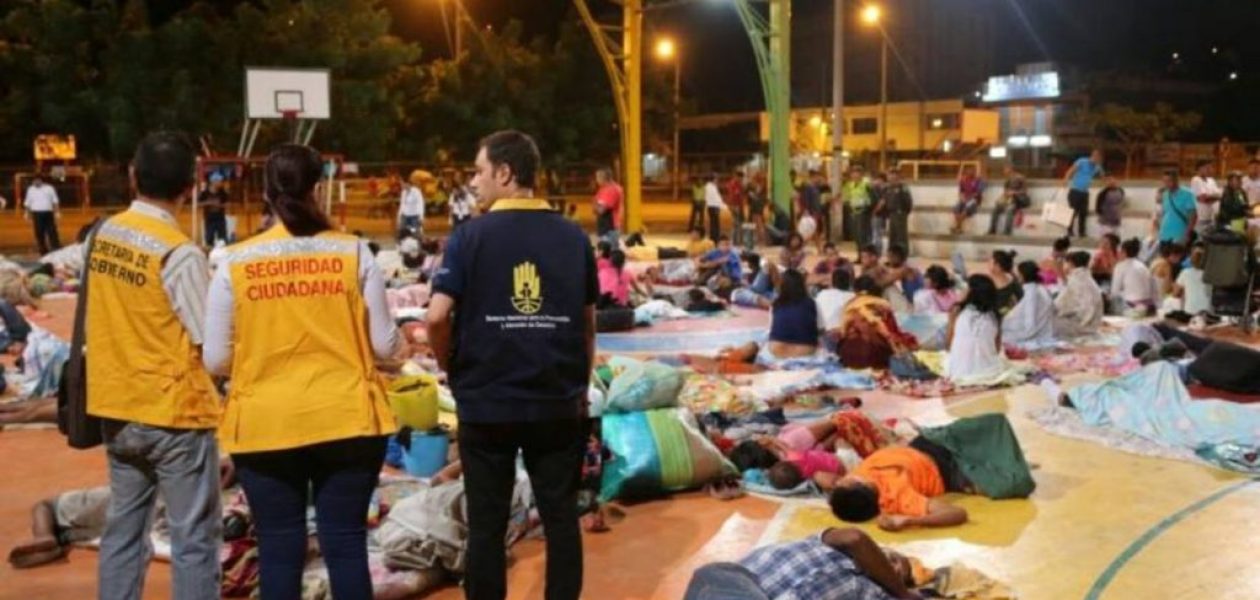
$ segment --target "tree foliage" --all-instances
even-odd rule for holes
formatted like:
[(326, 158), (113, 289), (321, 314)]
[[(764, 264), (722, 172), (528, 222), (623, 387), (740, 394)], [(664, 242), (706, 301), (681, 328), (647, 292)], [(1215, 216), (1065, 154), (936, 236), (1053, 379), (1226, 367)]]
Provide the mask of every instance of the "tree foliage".
[[(160, 24), (149, 23), (143, 0), (16, 0), (0, 23), (0, 132), (0, 160), (29, 160), (32, 137), (42, 133), (75, 134), (82, 158), (125, 161), (144, 132), (173, 128), (209, 138), (218, 153), (234, 153), (243, 120), (244, 66), (322, 67), (331, 69), (333, 119), (319, 124), (313, 143), (322, 150), (341, 153), (353, 160), (420, 159), (471, 160), (477, 139), (495, 129), (512, 127), (534, 134), (549, 162), (608, 160), (616, 155), (619, 141), (610, 89), (598, 58), (580, 22), (571, 14), (553, 42), (524, 39), (519, 25), (473, 32), (459, 60), (440, 59), (422, 63), (419, 45), (390, 35), (390, 15), (375, 0), (257, 0), (226, 9), (209, 0), (197, 1)], [(650, 135), (667, 135), (672, 124), (667, 82), (645, 77), (645, 111)], [(263, 148), (284, 138), (284, 127), (265, 127), (256, 147)]]
[(1091, 126), (1096, 134), (1119, 143), (1126, 157), (1126, 176), (1131, 173), (1133, 157), (1149, 143), (1159, 143), (1176, 138), (1180, 134), (1196, 129), (1202, 121), (1202, 116), (1196, 112), (1179, 112), (1167, 103), (1160, 102), (1155, 104), (1149, 112), (1127, 106), (1110, 103), (1104, 104), (1084, 115), (1085, 122)]

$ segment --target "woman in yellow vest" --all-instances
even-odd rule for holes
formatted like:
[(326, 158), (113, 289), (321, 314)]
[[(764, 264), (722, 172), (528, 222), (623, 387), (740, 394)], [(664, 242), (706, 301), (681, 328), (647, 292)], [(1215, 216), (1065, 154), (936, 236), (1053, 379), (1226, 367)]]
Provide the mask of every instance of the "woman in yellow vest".
[(372, 598), (366, 551), (366, 515), (383, 460), (387, 437), (396, 428), (374, 360), (394, 357), (404, 344), (388, 313), (383, 279), (365, 243), (352, 236), (334, 232), (315, 201), (314, 190), (323, 173), (319, 154), (308, 146), (282, 145), (270, 154), (265, 169), (265, 199), (277, 222), (261, 234), (229, 248), (212, 279), (208, 302), (204, 362), (212, 373), (230, 376), (230, 388), (219, 433), (221, 447), (232, 455), (255, 521), (259, 540), (261, 596), (265, 600), (299, 598), (307, 548), (306, 511), (309, 502), (314, 504), (321, 551), (329, 569), (333, 597), (340, 599)]

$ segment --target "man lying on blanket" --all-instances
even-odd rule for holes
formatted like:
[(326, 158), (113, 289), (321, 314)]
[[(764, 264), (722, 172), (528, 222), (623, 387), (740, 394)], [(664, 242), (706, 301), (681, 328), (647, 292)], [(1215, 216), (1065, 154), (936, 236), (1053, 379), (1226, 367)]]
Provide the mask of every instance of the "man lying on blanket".
[(684, 597), (685, 600), (764, 600), (782, 598), (806, 598), (814, 600), (864, 599), (917, 599), (923, 597), (913, 590), (914, 580), (910, 561), (895, 552), (881, 549), (870, 537), (857, 528), (827, 530), (804, 540), (773, 545), (757, 549), (737, 563), (715, 563), (704, 566), (696, 571)]
[(888, 447), (871, 454), (851, 474), (841, 478), (828, 499), (833, 513), (845, 522), (863, 522), (879, 516), (878, 526), (889, 531), (897, 531), (912, 527), (946, 527), (965, 523), (968, 518), (966, 511), (937, 498), (948, 492), (979, 494), (993, 499), (1026, 498), (1036, 487), (1018, 442), (1004, 414), (987, 414), (962, 419), (941, 427), (924, 428), (908, 447)]

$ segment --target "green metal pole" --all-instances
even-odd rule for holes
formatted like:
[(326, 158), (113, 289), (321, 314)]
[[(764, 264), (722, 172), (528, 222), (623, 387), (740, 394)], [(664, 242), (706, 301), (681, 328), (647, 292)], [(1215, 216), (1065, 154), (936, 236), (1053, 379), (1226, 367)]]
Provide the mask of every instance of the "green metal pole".
[(773, 103), (770, 107), (770, 154), (772, 199), (779, 207), (791, 214), (792, 182), (790, 178), (790, 124), (791, 102), (790, 86), (791, 26), (791, 0), (771, 0), (769, 41), (770, 59), (773, 74), (772, 81)]
[(790, 179), (790, 30), (791, 8), (790, 0), (769, 0), (770, 10), (769, 22), (752, 8), (749, 0), (736, 0), (737, 11), (750, 39), (758, 66), (769, 122), (770, 198), (779, 208), (791, 215), (792, 183)]

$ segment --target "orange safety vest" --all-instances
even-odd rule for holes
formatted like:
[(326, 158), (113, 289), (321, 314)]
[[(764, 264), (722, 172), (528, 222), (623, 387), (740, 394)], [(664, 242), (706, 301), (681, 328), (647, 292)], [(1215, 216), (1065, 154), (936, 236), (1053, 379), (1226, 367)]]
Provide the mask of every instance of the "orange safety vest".
[(329, 232), (310, 237), (293, 237), (281, 224), (247, 241), (230, 247), (219, 268), (229, 268), (233, 295), (233, 353), (230, 390), (218, 437), (225, 452), (240, 453), (280, 450), (348, 438), (385, 435), (396, 431), (394, 416), (388, 406), (384, 382), (375, 367), (367, 324), (367, 312), (359, 281), (360, 244), (354, 236)]
[(130, 209), (110, 219), (99, 229), (86, 267), (92, 274), (86, 314), (88, 412), (95, 416), (162, 427), (182, 429), (213, 429), (220, 420), (220, 401), (212, 381), (203, 366), (200, 352), (175, 312), (161, 280), (162, 265), (172, 250), (191, 241), (175, 225)]

